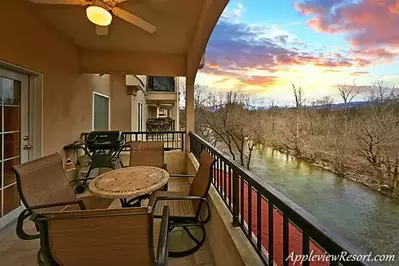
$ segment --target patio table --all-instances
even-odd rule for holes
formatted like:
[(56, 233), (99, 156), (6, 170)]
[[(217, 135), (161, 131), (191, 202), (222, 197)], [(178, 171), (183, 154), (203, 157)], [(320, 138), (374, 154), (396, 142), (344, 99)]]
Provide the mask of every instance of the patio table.
[(122, 168), (103, 173), (91, 181), (89, 185), (89, 190), (95, 195), (99, 197), (106, 198), (115, 199), (119, 198), (123, 207), (131, 207), (135, 205), (140, 198), (151, 193), (161, 188), (168, 183), (169, 173), (165, 170), (157, 167), (145, 166), (136, 166), (130, 167)]

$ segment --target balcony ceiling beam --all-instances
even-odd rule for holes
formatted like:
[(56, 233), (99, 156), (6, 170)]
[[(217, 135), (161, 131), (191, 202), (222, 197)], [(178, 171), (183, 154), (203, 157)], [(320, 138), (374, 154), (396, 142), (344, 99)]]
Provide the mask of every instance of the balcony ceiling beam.
[(82, 73), (118, 73), (143, 75), (166, 76), (186, 76), (186, 54), (170, 54), (154, 53), (132, 52), (109, 52), (86, 50), (81, 53), (81, 69)]

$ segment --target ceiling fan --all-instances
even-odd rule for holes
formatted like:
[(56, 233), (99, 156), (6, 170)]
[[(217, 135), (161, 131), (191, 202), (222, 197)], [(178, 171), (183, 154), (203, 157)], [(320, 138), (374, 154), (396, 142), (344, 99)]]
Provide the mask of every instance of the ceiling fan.
[(149, 33), (153, 33), (156, 31), (156, 27), (148, 22), (121, 8), (117, 6), (123, 2), (132, 1), (130, 0), (29, 0), (32, 2), (38, 4), (51, 4), (66, 5), (87, 6), (86, 11), (87, 18), (96, 25), (96, 31), (98, 35), (108, 35), (108, 27), (112, 21), (112, 14), (136, 26)]

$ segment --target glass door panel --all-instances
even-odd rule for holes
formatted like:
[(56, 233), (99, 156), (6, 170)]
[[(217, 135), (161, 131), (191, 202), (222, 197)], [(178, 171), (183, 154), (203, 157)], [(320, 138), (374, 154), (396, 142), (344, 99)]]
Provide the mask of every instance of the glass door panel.
[[(11, 167), (27, 160), (27, 155), (21, 147), (22, 139), (22, 135), (26, 135), (27, 125), (22, 124), (22, 113), (26, 117), (23, 122), (27, 123), (28, 113), (28, 103), (26, 100), (28, 96), (27, 77), (14, 73), (5, 71), (0, 69), (0, 157), (0, 218), (0, 225), (4, 218), (10, 217), (11, 213), (21, 205), (16, 183), (15, 177), (11, 170)], [(27, 96), (23, 96), (25, 92)]]
[(17, 208), (21, 205), (16, 184), (13, 184), (13, 185), (6, 187), (5, 188), (3, 194), (4, 192), (4, 199), (3, 212), (3, 216), (7, 215), (9, 213)]

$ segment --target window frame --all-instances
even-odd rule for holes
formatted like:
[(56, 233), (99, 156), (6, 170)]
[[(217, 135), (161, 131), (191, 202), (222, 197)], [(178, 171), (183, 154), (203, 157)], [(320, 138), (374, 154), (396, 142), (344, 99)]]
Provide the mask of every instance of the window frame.
[(138, 101), (137, 104), (137, 131), (139, 132), (143, 132), (143, 127), (144, 115), (143, 110), (144, 112), (144, 107), (143, 103)]
[(103, 94), (95, 91), (93, 91), (92, 102), (92, 128), (93, 132), (95, 130), (94, 126), (95, 118), (95, 96), (99, 96), (107, 99), (108, 101), (108, 126), (107, 130), (110, 130), (111, 128), (111, 97), (108, 95)]

